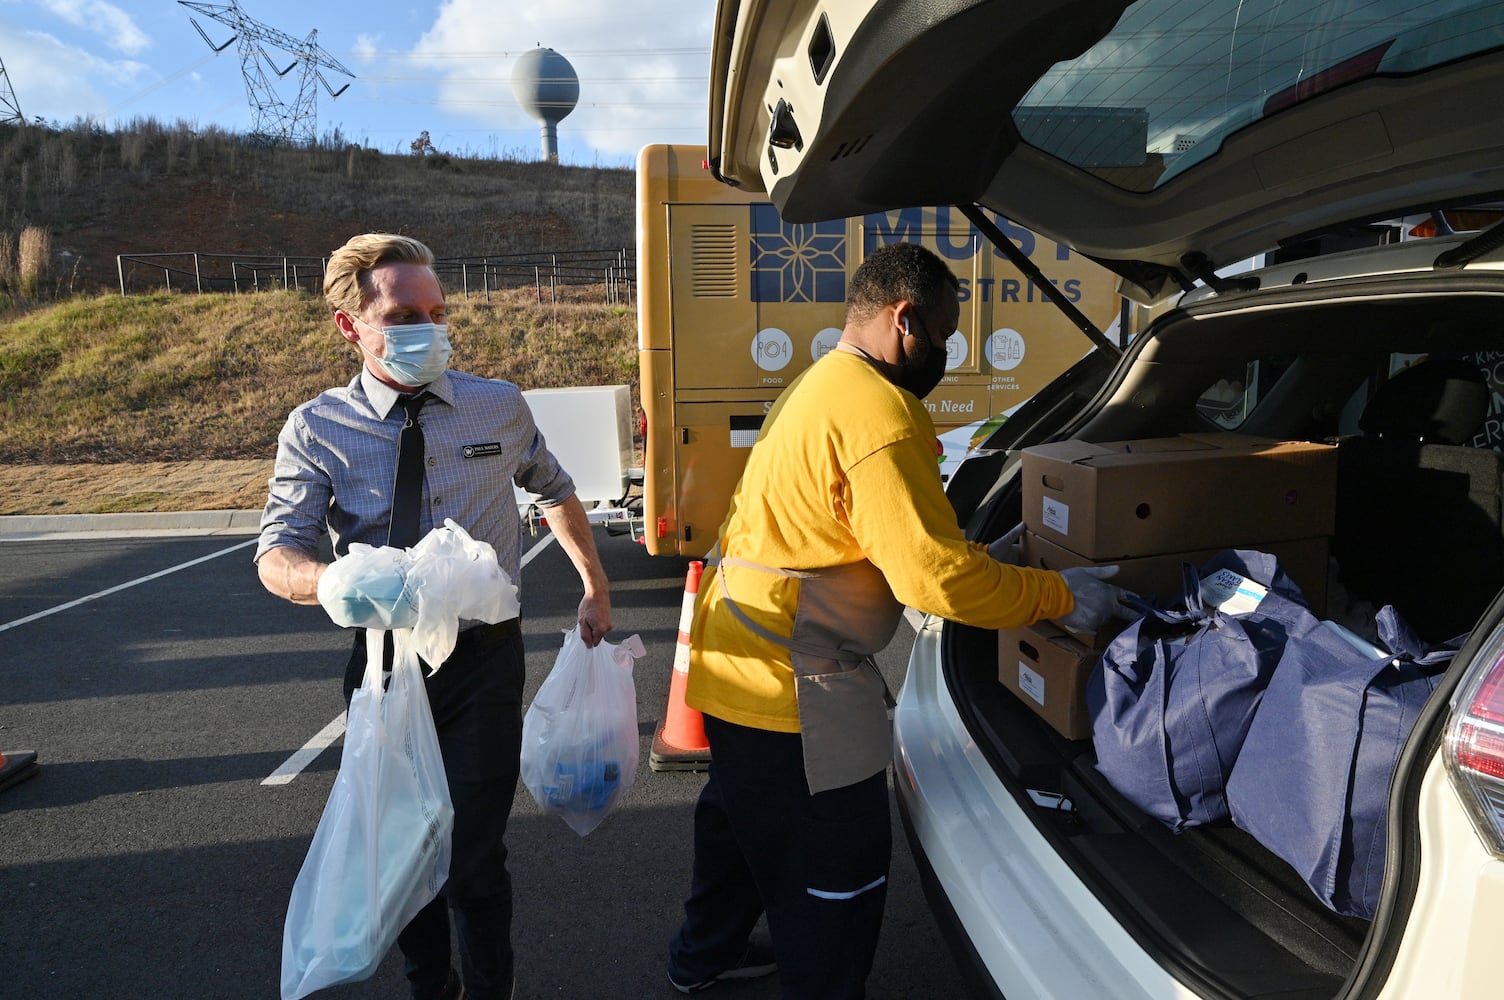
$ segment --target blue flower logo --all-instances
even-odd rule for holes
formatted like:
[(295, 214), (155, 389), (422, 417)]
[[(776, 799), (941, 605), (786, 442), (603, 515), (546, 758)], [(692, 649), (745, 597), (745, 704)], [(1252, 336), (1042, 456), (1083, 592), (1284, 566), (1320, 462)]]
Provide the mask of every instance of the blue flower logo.
[(751, 205), (752, 267), (751, 293), (753, 302), (844, 302), (846, 271), (846, 224), (844, 219), (811, 224), (784, 224), (771, 204)]

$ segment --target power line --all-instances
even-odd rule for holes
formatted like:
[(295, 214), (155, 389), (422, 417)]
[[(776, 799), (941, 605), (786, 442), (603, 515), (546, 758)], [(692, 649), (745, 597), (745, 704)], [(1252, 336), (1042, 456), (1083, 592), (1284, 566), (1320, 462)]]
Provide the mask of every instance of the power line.
[[(393, 83), (427, 83), (510, 84), (510, 77), (480, 77), (440, 75), (434, 76), (368, 76), (362, 78), (368, 82)], [(708, 73), (696, 76), (654, 77), (577, 77), (579, 83), (609, 84), (632, 83), (708, 83)], [(554, 82), (549, 79), (542, 79), (540, 83)]]
[[(363, 59), (377, 56), (431, 60), (468, 59), (496, 59), (517, 58), (528, 50), (510, 51), (485, 50), (467, 51), (446, 50), (430, 52), (384, 49), (366, 49), (362, 50), (343, 50), (344, 55)], [(709, 57), (711, 50), (707, 47), (663, 48), (648, 49), (636, 48), (582, 50), (568, 49), (570, 60), (577, 58), (596, 58), (629, 57), (639, 61), (659, 56), (678, 57), (684, 56)]]

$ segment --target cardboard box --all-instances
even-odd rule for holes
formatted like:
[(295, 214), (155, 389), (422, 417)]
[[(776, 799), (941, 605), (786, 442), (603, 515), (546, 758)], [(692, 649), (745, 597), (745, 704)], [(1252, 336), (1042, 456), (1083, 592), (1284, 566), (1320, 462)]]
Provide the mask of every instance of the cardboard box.
[[(1146, 597), (1156, 594), (1165, 599), (1173, 599), (1182, 593), (1182, 564), (1188, 562), (1199, 568), (1219, 552), (1229, 547), (1258, 550), (1273, 554), (1303, 592), (1312, 611), (1321, 616), (1326, 613), (1329, 563), (1329, 539), (1325, 537), (1276, 542), (1261, 542), (1183, 552), (1109, 560), (1093, 560), (1029, 531), (1025, 531), (1021, 546), (1023, 566), (1053, 570), (1092, 565), (1119, 565), (1119, 573), (1109, 581)], [(1087, 640), (1087, 644), (1097, 648), (1106, 644)]]
[(1088, 739), (1093, 734), (1086, 706), (1086, 682), (1100, 654), (1051, 623), (1039, 622), (1032, 626), (999, 631), (999, 681), (1058, 732), (1070, 739)]
[(1265, 543), (1331, 536), (1335, 520), (1336, 447), (1312, 442), (1287, 442), (1230, 433), (1208, 433), (1174, 437), (1099, 443), (1071, 440), (1033, 447), (1022, 451), (1024, 522), (1036, 534), (1095, 561), (1233, 547), (1255, 538)]

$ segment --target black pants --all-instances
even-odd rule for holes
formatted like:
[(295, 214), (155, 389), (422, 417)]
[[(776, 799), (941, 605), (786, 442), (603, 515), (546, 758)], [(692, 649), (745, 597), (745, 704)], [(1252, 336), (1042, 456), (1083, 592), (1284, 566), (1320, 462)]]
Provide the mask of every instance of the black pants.
[[(417, 914), (397, 937), (414, 999), (423, 1000), (441, 995), (451, 968), (449, 914), (452, 910), (459, 941), (461, 974), (469, 1000), (507, 1000), (513, 979), (513, 955), (510, 937), (512, 901), (504, 835), (518, 779), (525, 661), (519, 622), (514, 620), (497, 625), (476, 627), (462, 632), (453, 652), (436, 674), (424, 678), (454, 809), (450, 877), (440, 896)], [(365, 633), (358, 629), (344, 684), (346, 703), (363, 680), (366, 663)]]
[(840, 1000), (863, 997), (880, 931), (891, 853), (891, 830), (885, 770), (856, 784), (811, 795), (804, 776), (802, 744), (798, 735), (747, 728), (706, 715), (703, 722), (711, 753), (709, 778), (696, 807), (694, 864), (690, 896), (685, 905), (686, 919), (670, 945), (669, 974), (680, 983), (710, 978), (738, 963), (760, 913), (766, 912), (778, 964), (783, 997), (789, 1000)]

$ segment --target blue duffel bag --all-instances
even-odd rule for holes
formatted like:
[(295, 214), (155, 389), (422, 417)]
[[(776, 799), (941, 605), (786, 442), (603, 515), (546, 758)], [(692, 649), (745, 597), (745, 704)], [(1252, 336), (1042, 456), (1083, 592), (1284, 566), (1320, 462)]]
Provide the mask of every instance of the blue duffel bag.
[(1291, 639), (1271, 681), (1230, 778), (1227, 793), (1234, 822), (1295, 868), (1318, 898), (1337, 913), (1372, 918), (1384, 874), (1389, 787), (1399, 754), (1424, 705), (1466, 635), (1431, 647), (1421, 642), (1392, 606), (1385, 606), (1375, 619), (1382, 648), (1371, 647), (1327, 621)]
[[(1108, 645), (1087, 683), (1087, 706), (1092, 722), (1097, 768), (1124, 797), (1174, 830), (1228, 819), (1225, 785), (1265, 688), (1281, 656), (1288, 632), (1308, 628), (1317, 621), (1305, 605), (1303, 594), (1269, 553), (1228, 549), (1206, 564), (1199, 573), (1187, 563), (1181, 607), (1162, 608), (1139, 603), (1143, 615)], [(1248, 613), (1228, 613), (1203, 603), (1200, 582), (1233, 575), (1257, 582), (1266, 591)]]

